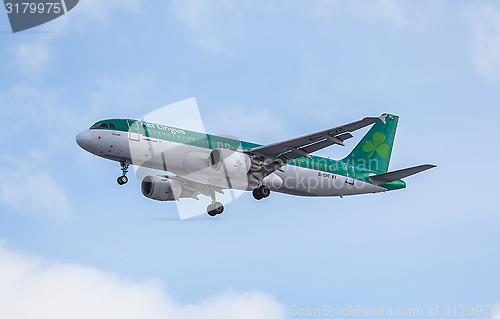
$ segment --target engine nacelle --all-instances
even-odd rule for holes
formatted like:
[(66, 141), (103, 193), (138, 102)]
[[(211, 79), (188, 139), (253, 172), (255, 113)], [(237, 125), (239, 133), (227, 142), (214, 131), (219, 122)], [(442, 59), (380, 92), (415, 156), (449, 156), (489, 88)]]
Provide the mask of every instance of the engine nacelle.
[(249, 172), (252, 167), (252, 163), (251, 158), (247, 155), (240, 152), (229, 150), (231, 149), (215, 149), (210, 152), (209, 158), (209, 164), (215, 171), (219, 171), (227, 176), (238, 176), (245, 175)]
[(210, 167), (208, 158), (207, 153), (192, 151), (193, 152), (188, 152), (185, 156), (183, 160), (183, 166), (189, 173), (197, 172), (201, 171)]
[(167, 179), (163, 177), (157, 176), (145, 176), (142, 181), (141, 186), (141, 190), (144, 196), (148, 198), (160, 201), (172, 201), (177, 200), (181, 197), (182, 191), (182, 184), (175, 180)]

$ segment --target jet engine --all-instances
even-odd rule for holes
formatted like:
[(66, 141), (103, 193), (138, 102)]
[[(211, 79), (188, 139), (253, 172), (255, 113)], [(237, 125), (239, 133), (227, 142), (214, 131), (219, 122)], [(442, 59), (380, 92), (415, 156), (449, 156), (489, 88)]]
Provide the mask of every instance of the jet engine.
[(209, 163), (213, 170), (221, 172), (227, 176), (238, 176), (245, 175), (252, 169), (256, 166), (252, 161), (250, 157), (246, 154), (228, 149), (215, 149), (210, 152), (209, 158)]
[(163, 201), (172, 201), (177, 200), (181, 197), (182, 191), (182, 185), (179, 181), (169, 179), (159, 176), (145, 176), (142, 181), (141, 186), (141, 190), (144, 196), (154, 200)]
[(207, 153), (192, 151), (193, 152), (188, 152), (185, 156), (183, 160), (183, 166), (187, 171), (191, 173), (195, 172), (199, 172), (205, 169), (210, 168)]

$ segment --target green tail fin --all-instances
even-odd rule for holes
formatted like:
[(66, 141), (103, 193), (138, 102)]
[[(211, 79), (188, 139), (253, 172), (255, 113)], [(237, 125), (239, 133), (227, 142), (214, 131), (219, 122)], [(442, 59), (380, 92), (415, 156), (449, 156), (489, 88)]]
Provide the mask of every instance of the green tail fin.
[(389, 163), (392, 151), (396, 130), (399, 117), (391, 114), (384, 114), (385, 118), (385, 123), (382, 121), (376, 122), (373, 126), (347, 157), (345, 157), (342, 161), (352, 164), (355, 167), (359, 169), (365, 169), (377, 171), (384, 173), (388, 171)]

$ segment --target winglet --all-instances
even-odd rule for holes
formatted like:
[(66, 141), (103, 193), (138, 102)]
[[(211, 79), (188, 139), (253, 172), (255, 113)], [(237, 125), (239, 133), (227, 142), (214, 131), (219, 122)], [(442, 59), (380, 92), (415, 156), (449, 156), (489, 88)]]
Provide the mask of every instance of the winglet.
[(379, 119), (385, 124), (386, 124), (386, 120), (385, 119), (387, 116), (387, 114), (385, 114), (379, 117)]

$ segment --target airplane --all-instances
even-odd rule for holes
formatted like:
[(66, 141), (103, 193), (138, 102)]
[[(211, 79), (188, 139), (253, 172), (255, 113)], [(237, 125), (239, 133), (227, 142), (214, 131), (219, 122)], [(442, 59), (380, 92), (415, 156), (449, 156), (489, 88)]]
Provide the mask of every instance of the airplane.
[[(198, 195), (211, 196), (212, 202), (207, 208), (207, 213), (213, 217), (224, 212), (224, 205), (216, 200), (216, 193), (224, 194), (225, 189), (234, 189), (252, 192), (254, 198), (260, 200), (269, 196), (271, 191), (300, 196), (341, 196), (383, 192), (406, 188), (406, 184), (402, 179), (437, 166), (428, 164), (388, 172), (389, 164), (399, 117), (391, 114), (384, 114), (379, 117), (367, 117), (351, 123), (295, 138), (267, 145), (263, 145), (242, 141), (235, 138), (215, 135), (133, 119), (106, 119), (97, 122), (76, 136), (76, 143), (86, 151), (103, 158), (119, 162), (123, 174), (116, 179), (120, 186), (128, 182), (127, 173), (130, 165), (160, 170), (162, 174), (143, 176), (141, 183), (142, 194), (148, 198), (160, 201), (174, 201), (184, 198), (198, 199)], [(332, 145), (345, 146), (345, 141), (353, 137), (351, 133), (369, 125), (374, 125), (344, 159), (335, 160), (310, 154)]]

